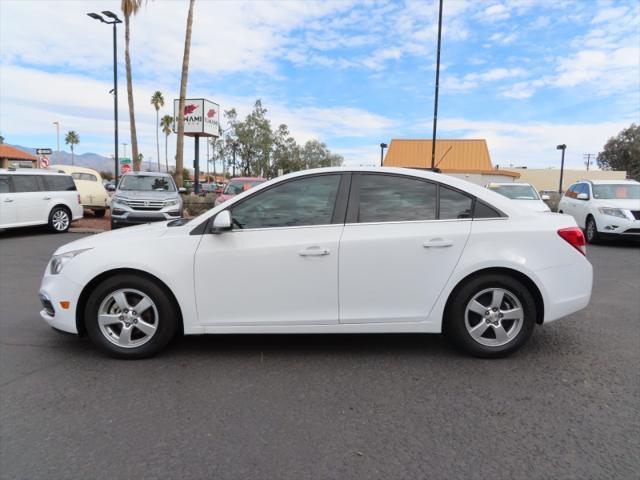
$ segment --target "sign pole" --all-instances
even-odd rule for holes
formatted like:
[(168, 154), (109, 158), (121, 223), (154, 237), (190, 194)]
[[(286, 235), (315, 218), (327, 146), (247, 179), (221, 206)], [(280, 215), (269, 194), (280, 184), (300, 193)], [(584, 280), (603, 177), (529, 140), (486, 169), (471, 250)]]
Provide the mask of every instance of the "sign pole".
[(196, 195), (199, 194), (200, 189), (199, 178), (199, 135), (195, 135), (194, 138), (195, 142), (194, 163), (194, 169), (195, 173), (194, 178), (195, 181), (194, 186), (194, 192)]

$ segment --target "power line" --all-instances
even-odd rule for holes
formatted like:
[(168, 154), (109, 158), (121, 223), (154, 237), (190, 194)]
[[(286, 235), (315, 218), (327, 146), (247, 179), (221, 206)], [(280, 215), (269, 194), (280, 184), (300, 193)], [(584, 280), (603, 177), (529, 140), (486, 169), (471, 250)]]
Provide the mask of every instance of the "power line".
[(583, 159), (585, 160), (586, 166), (586, 170), (589, 171), (590, 167), (591, 160), (593, 157), (594, 161), (596, 157), (596, 154), (588, 153), (587, 154), (583, 154)]

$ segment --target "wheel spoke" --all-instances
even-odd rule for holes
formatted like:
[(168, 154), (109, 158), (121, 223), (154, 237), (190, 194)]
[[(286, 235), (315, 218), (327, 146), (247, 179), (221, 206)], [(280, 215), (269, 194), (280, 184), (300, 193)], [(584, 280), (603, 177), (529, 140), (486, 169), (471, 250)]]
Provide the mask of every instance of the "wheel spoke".
[(514, 320), (522, 318), (523, 314), (523, 312), (521, 308), (513, 308), (513, 309), (501, 311), (502, 315), (503, 315), (502, 320)]
[(113, 314), (101, 314), (98, 319), (100, 325), (110, 325), (120, 323), (119, 315)]
[(502, 325), (499, 325), (494, 327), (495, 334), (496, 336), (496, 340), (499, 342), (505, 342), (509, 339), (508, 335), (506, 331)]
[(491, 307), (496, 308), (500, 308), (501, 305), (503, 300), (504, 295), (504, 291), (500, 289), (494, 289), (492, 293), (492, 298)]
[(129, 327), (123, 326), (120, 334), (118, 340), (121, 346), (127, 346), (130, 344), (131, 340), (132, 327), (130, 325)]
[(485, 321), (481, 321), (474, 327), (469, 330), (470, 335), (474, 338), (479, 338), (482, 336), (489, 326)]
[(130, 309), (130, 307), (123, 291), (113, 292), (112, 296), (114, 300), (120, 309), (122, 311)]
[(145, 296), (139, 301), (137, 305), (133, 306), (132, 309), (138, 314), (136, 315), (140, 315), (146, 310), (153, 305), (153, 303), (150, 299), (150, 298)]
[(134, 326), (141, 331), (146, 335), (150, 336), (154, 334), (156, 330), (156, 326), (154, 325), (141, 320), (138, 320), (136, 324)]
[(479, 315), (484, 316), (485, 312), (487, 311), (488, 307), (484, 306), (477, 301), (478, 300), (474, 300), (472, 301), (471, 301), (468, 307), (470, 311), (471, 311)]

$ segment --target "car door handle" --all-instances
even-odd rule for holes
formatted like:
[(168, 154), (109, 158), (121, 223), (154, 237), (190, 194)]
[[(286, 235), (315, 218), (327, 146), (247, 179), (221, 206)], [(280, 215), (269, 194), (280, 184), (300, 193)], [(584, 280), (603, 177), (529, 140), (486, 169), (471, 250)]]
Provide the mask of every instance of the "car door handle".
[(440, 238), (433, 238), (435, 239), (431, 239), (428, 241), (423, 243), (423, 247), (426, 248), (443, 248), (450, 247), (454, 244), (451, 240)]
[(8, 198), (4, 200), (4, 202), (9, 203), (15, 201), (12, 199)]
[(313, 246), (302, 250), (299, 253), (300, 256), (322, 256), (329, 255), (330, 253), (329, 249), (318, 247), (320, 246)]
[(50, 196), (47, 196), (43, 197), (43, 200), (50, 200), (51, 198)]

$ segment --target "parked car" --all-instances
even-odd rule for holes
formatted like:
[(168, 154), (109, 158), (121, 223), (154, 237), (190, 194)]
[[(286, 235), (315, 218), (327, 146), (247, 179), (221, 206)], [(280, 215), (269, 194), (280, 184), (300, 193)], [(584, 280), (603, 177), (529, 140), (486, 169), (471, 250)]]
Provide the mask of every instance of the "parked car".
[[(564, 215), (540, 215), (517, 207), (516, 203), (487, 189), (456, 178), (430, 172), (398, 168), (324, 168), (284, 175), (255, 187), (197, 217), (90, 236), (60, 247), (51, 259), (41, 284), (42, 317), (58, 330), (89, 336), (103, 351), (120, 358), (143, 358), (160, 352), (176, 334), (235, 333), (378, 333), (389, 332), (444, 333), (465, 351), (481, 357), (504, 356), (523, 346), (537, 324), (546, 324), (586, 307), (591, 295), (592, 267), (585, 257), (584, 235), (571, 217)], [(213, 267), (225, 275), (210, 275)]]
[(548, 201), (550, 197), (546, 195), (539, 196), (534, 187), (527, 183), (489, 183), (487, 188), (500, 194), (510, 199), (518, 202), (518, 204), (530, 210), (538, 212), (549, 212), (551, 211), (549, 207), (544, 201)]
[(573, 216), (578, 225), (584, 229), (587, 241), (593, 243), (606, 238), (620, 238), (640, 240), (640, 182), (632, 180), (583, 180), (572, 184), (566, 191), (559, 204), (559, 211)]
[(107, 191), (104, 186), (101, 176), (97, 171), (89, 168), (77, 166), (63, 165), (52, 165), (51, 169), (63, 172), (71, 175), (74, 180), (84, 208), (92, 210), (96, 217), (100, 218), (104, 216), (110, 202), (110, 198)]
[(111, 228), (113, 229), (123, 226), (174, 219), (182, 215), (183, 205), (179, 192), (171, 175), (157, 172), (130, 172), (121, 177), (116, 191), (111, 201)]
[(265, 182), (266, 179), (258, 177), (236, 177), (229, 181), (220, 195), (216, 199), (215, 204), (216, 206), (224, 202), (237, 195)]
[(214, 183), (205, 183), (201, 185), (201, 187), (200, 194), (203, 196), (207, 194), (216, 194), (216, 191), (219, 189), (218, 184)]
[(72, 221), (83, 217), (83, 210), (78, 192), (71, 175), (38, 169), (11, 170), (0, 169), (0, 229), (37, 225), (49, 225), (52, 231), (62, 233), (67, 231)]

